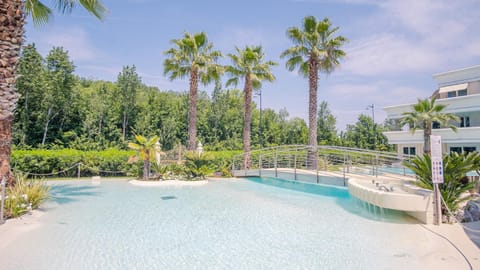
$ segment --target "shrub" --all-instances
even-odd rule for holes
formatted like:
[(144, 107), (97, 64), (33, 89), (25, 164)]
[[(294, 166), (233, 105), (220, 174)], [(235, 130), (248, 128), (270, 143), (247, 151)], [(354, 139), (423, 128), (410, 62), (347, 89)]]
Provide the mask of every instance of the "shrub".
[(185, 171), (187, 179), (205, 179), (206, 176), (214, 171), (212, 167), (212, 163), (213, 157), (210, 153), (201, 153), (201, 154), (194, 152), (188, 152), (185, 156), (186, 160), (185, 165)]
[(54, 177), (73, 177), (77, 176), (77, 163), (82, 162), (81, 171), (81, 176), (86, 176), (99, 175), (103, 176), (114, 175), (122, 175), (137, 176), (141, 170), (141, 163), (128, 164), (126, 160), (136, 152), (116, 149), (109, 149), (101, 151), (83, 151), (71, 149), (49, 150), (36, 149), (32, 150), (14, 150), (12, 154), (12, 158), (11, 162), (13, 170), (30, 173), (30, 176), (35, 176), (35, 174), (53, 174)]
[(30, 210), (38, 208), (41, 204), (49, 198), (49, 193), (50, 187), (46, 185), (45, 181), (37, 180), (27, 180), (27, 174), (19, 174), (15, 174), (16, 182), (15, 186), (10, 187), (6, 189), (5, 211), (6, 217), (17, 217), (24, 214)]
[[(458, 209), (460, 204), (470, 198), (470, 196), (465, 196), (466, 192), (472, 189), (474, 186), (474, 182), (462, 181), (465, 179), (466, 173), (474, 169), (475, 163), (478, 153), (461, 154), (455, 153), (451, 153), (451, 154), (443, 156), (444, 174), (444, 183), (438, 185), (442, 196), (448, 208), (453, 212), (454, 212)], [(413, 171), (419, 181), (416, 182), (418, 186), (426, 189), (433, 190), (431, 167), (431, 159), (429, 155), (425, 155), (421, 156), (417, 156), (411, 160), (403, 163), (403, 165)], [(442, 204), (442, 213), (448, 215), (447, 208), (446, 210)]]

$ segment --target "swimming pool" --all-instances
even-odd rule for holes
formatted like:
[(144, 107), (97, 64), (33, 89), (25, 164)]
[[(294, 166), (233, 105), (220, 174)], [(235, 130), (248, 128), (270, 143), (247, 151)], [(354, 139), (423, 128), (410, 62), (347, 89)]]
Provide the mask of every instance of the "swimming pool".
[[(41, 225), (22, 234), (14, 241), (0, 251), (1, 269), (220, 269), (424, 269), (420, 258), (429, 254), (431, 236), (407, 217), (400, 215), (389, 216), (383, 221), (371, 218), (365, 210), (354, 202), (345, 188), (323, 186), (314, 188), (309, 184), (263, 178), (231, 180), (214, 180), (203, 186), (187, 186), (143, 187), (133, 186), (124, 181), (104, 181), (99, 185), (93, 185), (89, 182), (64, 181), (52, 184), (53, 197), (46, 205), (45, 213), (37, 219)], [(404, 235), (416, 235), (412, 239)]]

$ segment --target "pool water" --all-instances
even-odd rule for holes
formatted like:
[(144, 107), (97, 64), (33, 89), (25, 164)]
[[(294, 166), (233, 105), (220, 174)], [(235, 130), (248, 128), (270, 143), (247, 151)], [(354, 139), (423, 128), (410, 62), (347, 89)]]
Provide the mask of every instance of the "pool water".
[[(52, 199), (45, 205), (45, 213), (37, 219), (42, 225), (23, 234), (0, 252), (1, 269), (213, 269), (422, 269), (415, 251), (425, 232), (406, 217), (398, 214), (389, 214), (381, 220), (373, 216), (351, 198), (345, 188), (320, 186), (281, 180), (253, 178), (233, 180), (213, 180), (202, 186), (183, 186), (145, 187), (133, 186), (124, 181), (104, 181), (99, 185), (93, 185), (89, 182), (64, 181), (52, 184)], [(404, 233), (413, 233), (420, 235), (415, 239), (403, 238)]]

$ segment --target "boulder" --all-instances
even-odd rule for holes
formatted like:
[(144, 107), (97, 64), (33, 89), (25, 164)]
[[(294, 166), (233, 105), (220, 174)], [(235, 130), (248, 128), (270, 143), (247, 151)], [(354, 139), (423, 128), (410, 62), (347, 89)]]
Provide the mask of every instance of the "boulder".
[(464, 209), (464, 213), (463, 218), (464, 222), (468, 222), (479, 221), (480, 219), (480, 199), (476, 199), (478, 200), (472, 200), (468, 202)]

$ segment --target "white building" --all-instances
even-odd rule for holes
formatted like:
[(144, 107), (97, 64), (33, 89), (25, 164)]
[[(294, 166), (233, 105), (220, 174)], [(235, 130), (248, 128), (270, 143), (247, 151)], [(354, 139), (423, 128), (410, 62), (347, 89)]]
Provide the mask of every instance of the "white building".
[[(432, 134), (442, 136), (443, 152), (448, 153), (453, 151), (458, 152), (463, 152), (480, 151), (480, 65), (466, 68), (433, 75), (438, 84), (438, 89), (431, 95), (437, 98), (436, 103), (446, 105), (444, 112), (456, 114), (461, 120), (455, 124), (458, 128), (456, 133), (449, 128), (440, 128), (434, 124)], [(384, 110), (387, 114), (387, 119), (391, 120), (394, 126), (394, 131), (384, 132), (390, 144), (395, 144), (399, 155), (404, 154), (419, 154), (423, 153), (423, 129), (417, 129), (413, 135), (407, 126), (401, 127), (399, 123), (402, 117), (402, 113), (412, 111), (412, 104), (408, 104), (385, 107)]]

